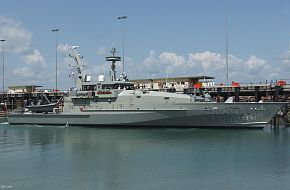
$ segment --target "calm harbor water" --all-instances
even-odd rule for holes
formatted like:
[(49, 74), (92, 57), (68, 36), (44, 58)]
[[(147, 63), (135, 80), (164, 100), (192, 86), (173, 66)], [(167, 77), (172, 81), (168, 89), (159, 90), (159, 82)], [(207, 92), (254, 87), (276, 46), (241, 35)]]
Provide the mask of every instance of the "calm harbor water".
[(290, 128), (281, 128), (275, 131), (269, 127), (262, 130), (188, 129), (148, 129), (128, 128), (124, 129), (116, 128), (100, 128), (49, 126), (16, 125), (0, 124), (0, 189), (19, 189), (23, 190), (40, 189), (67, 189), (132, 190), (165, 189), (169, 190), (194, 189), (204, 190), (221, 189), (253, 189), (258, 190), (289, 189), (290, 185)]

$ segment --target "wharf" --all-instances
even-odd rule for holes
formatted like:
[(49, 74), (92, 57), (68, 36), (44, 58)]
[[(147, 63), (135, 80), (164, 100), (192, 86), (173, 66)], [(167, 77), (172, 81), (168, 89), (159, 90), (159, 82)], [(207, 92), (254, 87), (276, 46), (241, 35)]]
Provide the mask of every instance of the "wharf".
[(56, 102), (62, 97), (63, 97), (67, 95), (67, 92), (59, 91), (55, 92), (51, 91), (52, 92), (34, 91), (36, 92), (27, 92), (7, 93), (1, 93), (0, 96), (0, 102), (4, 102), (6, 105), (8, 110), (14, 110), (18, 108), (23, 108), (29, 105), (33, 104), (37, 104), (39, 103), (44, 104), (50, 102)]
[(290, 102), (290, 86), (289, 84), (285, 85), (259, 84), (245, 84), (247, 85), (233, 86), (212, 86), (196, 88), (190, 88), (184, 89), (184, 93), (187, 93), (201, 95), (206, 92), (210, 94), (212, 97), (218, 101), (224, 101), (229, 97), (234, 97), (236, 103), (237, 102), (246, 102), (244, 101), (251, 102), (258, 102), (261, 100), (267, 102), (286, 102), (286, 101)]
[[(290, 105), (290, 84), (283, 85), (263, 84), (247, 84), (245, 85), (233, 86), (229, 85), (225, 86), (210, 86), (195, 88), (184, 88), (178, 91), (180, 93), (201, 95), (201, 96), (205, 93), (209, 93), (213, 99), (219, 102), (223, 102), (229, 97), (234, 97), (235, 102), (257, 102), (261, 101), (268, 102), (289, 102)], [(36, 89), (34, 90), (13, 91), (9, 90), (8, 92), (0, 93), (0, 102), (6, 102), (10, 109), (15, 109), (19, 107), (24, 107), (32, 103), (40, 102), (44, 103), (51, 102), (55, 102), (61, 98), (68, 95), (68, 91), (56, 91), (50, 90)], [(169, 91), (176, 92), (176, 91), (169, 88), (170, 89), (151, 89), (154, 90), (164, 90)]]

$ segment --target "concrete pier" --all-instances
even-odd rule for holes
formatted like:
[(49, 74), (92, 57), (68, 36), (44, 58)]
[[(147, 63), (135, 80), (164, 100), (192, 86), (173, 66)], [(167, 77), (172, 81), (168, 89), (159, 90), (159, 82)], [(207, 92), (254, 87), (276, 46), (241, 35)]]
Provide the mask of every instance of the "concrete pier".
[(183, 91), (193, 93), (199, 95), (206, 91), (207, 92), (215, 99), (220, 101), (224, 101), (229, 97), (234, 97), (235, 101), (238, 102), (243, 102), (247, 101), (254, 102), (258, 102), (261, 100), (265, 102), (271, 101), (272, 102), (277, 102), (281, 101), (283, 102), (288, 101), (290, 104), (290, 85), (281, 86), (277, 85), (263, 84), (254, 84), (256, 85), (252, 85), (230, 86), (217, 86), (203, 87), (195, 89), (186, 89)]

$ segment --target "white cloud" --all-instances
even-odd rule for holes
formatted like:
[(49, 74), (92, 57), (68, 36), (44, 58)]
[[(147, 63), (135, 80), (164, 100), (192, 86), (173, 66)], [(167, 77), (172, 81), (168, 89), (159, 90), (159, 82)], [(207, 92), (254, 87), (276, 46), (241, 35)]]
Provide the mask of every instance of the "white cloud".
[(287, 51), (283, 53), (280, 57), (281, 62), (283, 67), (287, 67), (285, 68), (290, 69), (290, 44), (289, 47)]
[(44, 58), (39, 51), (40, 50), (34, 49), (32, 54), (28, 54), (24, 56), (24, 62), (25, 60), (26, 64), (31, 65), (39, 65), (43, 68), (46, 68), (47, 66), (45, 62)]
[(108, 54), (109, 50), (107, 48), (103, 47), (99, 47), (96, 52), (98, 56), (99, 55), (100, 56)]
[(67, 44), (59, 44), (57, 47), (57, 51), (62, 53), (67, 54), (69, 51), (70, 53), (71, 46)]
[[(150, 50), (148, 57), (146, 57), (142, 63), (146, 66), (145, 69), (148, 74), (146, 75), (153, 78), (156, 77), (163, 77), (167, 74), (172, 77), (179, 76), (190, 76), (205, 75), (214, 76), (218, 82), (226, 82), (226, 70), (225, 57), (221, 54), (208, 51), (195, 53), (189, 53), (187, 58), (183, 56), (177, 54), (173, 52), (164, 52), (159, 54), (159, 57), (154, 50)], [(278, 76), (279, 70), (274, 68), (266, 61), (255, 56), (250, 56), (246, 61), (233, 55), (229, 55), (229, 80), (232, 81), (248, 82), (268, 80)]]
[(160, 54), (158, 58), (159, 58), (159, 63), (160, 61), (161, 65), (159, 65), (165, 69), (162, 70), (166, 72), (166, 75), (169, 74), (175, 73), (177, 70), (181, 70), (184, 66), (185, 62), (185, 58), (182, 56), (180, 56), (173, 52), (164, 52)]
[(145, 76), (145, 75), (150, 74), (152, 77), (160, 75), (162, 68), (159, 68), (159, 61), (154, 50), (150, 50), (150, 51), (147, 58), (144, 59), (142, 63), (142, 66), (140, 66), (144, 75), (142, 75), (140, 76)]
[(258, 58), (254, 56), (251, 56), (245, 63), (248, 69), (248, 72), (252, 74), (257, 74), (263, 70), (267, 65), (267, 62), (264, 60)]
[(149, 65), (154, 62), (155, 62), (156, 58), (156, 52), (154, 50), (150, 50), (147, 58), (144, 59), (144, 64)]
[(192, 69), (193, 68), (194, 68), (201, 72), (200, 74), (207, 75), (211, 74), (213, 70), (214, 71), (218, 71), (221, 70), (225, 68), (225, 60), (222, 56), (221, 54), (214, 53), (207, 51), (200, 53), (189, 53), (189, 58), (188, 62)]
[(9, 81), (15, 85), (33, 85), (31, 84), (38, 85), (43, 85), (46, 89), (52, 82), (54, 85), (55, 80), (54, 79), (55, 75), (51, 73), (46, 73), (48, 72), (44, 71), (39, 72), (39, 70), (35, 71), (32, 69), (28, 67), (24, 66), (25, 67), (20, 67), (13, 70), (13, 75), (17, 76), (15, 81)]
[(32, 33), (25, 29), (20, 22), (16, 21), (12, 19), (1, 16), (0, 17), (0, 38), (6, 40), (6, 50), (11, 52), (20, 53), (25, 51), (29, 49), (31, 40), (32, 38)]
[(13, 75), (14, 74), (21, 78), (32, 78), (36, 75), (35, 74), (32, 70), (29, 70), (31, 69), (27, 67), (23, 67), (21, 68), (17, 68), (13, 71)]
[[(15, 84), (40, 84), (51, 85), (54, 79), (54, 71), (47, 71), (47, 67), (50, 66), (46, 64), (45, 57), (43, 56), (38, 48), (34, 48), (31, 46), (32, 42), (32, 32), (26, 29), (24, 25), (20, 21), (10, 18), (0, 16), (0, 39), (5, 39), (5, 51), (10, 52), (7, 56), (7, 61), (8, 63), (6, 69), (8, 75), (13, 75), (13, 77), (11, 76), (6, 85)], [(60, 48), (64, 50), (64, 47)], [(24, 61), (25, 65), (22, 65)]]
[(143, 63), (146, 67), (150, 67), (153, 66), (158, 63), (158, 61), (156, 57), (156, 52), (154, 50), (150, 50), (150, 51), (147, 58), (144, 59)]
[(159, 59), (161, 62), (169, 65), (181, 65), (185, 63), (185, 58), (183, 56), (179, 56), (175, 53), (171, 52), (164, 52), (160, 54)]

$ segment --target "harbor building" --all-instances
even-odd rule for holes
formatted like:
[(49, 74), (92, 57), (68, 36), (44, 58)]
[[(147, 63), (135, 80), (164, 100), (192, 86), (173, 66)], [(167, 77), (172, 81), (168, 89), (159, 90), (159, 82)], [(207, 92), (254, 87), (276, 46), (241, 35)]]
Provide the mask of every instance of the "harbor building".
[(26, 93), (33, 93), (38, 91), (38, 87), (39, 88), (43, 86), (35, 85), (25, 85), (21, 86), (9, 86), (8, 88), (8, 92), (9, 94)]
[(214, 82), (213, 81), (214, 77), (208, 76), (191, 76), (189, 77), (170, 77), (164, 78), (144, 79), (137, 79), (131, 80), (129, 81), (134, 82), (136, 88), (148, 89), (153, 90), (161, 90), (170, 91), (170, 90), (178, 92), (184, 92), (184, 89), (188, 89), (189, 88), (206, 86), (211, 85), (209, 86), (214, 86)]

